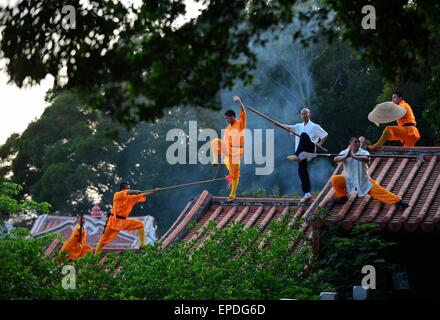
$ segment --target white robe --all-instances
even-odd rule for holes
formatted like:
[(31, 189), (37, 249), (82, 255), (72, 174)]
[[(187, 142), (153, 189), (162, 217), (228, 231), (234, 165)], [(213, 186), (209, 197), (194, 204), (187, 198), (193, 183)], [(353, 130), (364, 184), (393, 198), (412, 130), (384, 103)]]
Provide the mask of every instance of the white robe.
[[(361, 161), (355, 160), (351, 157), (343, 161), (344, 169), (344, 173), (346, 181), (346, 185), (347, 191), (350, 196), (355, 193), (361, 197), (365, 196), (369, 192), (373, 185), (370, 180), (370, 176), (368, 172), (368, 165)], [(367, 156), (371, 153), (361, 148), (354, 154), (357, 156)], [(349, 147), (338, 154), (340, 155), (345, 155), (350, 151)]]
[[(328, 134), (320, 125), (316, 124), (310, 120), (309, 120), (307, 124), (302, 123), (298, 123), (294, 125), (288, 125), (287, 127), (291, 128), (296, 134), (300, 135), (305, 132), (310, 138), (312, 142), (316, 145), (319, 141), (321, 138), (321, 140), (325, 138)], [(295, 151), (297, 150), (299, 143), (299, 137), (295, 137)]]

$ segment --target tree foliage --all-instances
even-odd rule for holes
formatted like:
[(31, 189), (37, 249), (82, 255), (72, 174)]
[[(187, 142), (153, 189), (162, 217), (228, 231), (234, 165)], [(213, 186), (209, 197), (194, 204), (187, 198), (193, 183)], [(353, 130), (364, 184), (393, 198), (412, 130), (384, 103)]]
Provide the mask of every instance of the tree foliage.
[(326, 143), (328, 150), (340, 150), (347, 147), (349, 137), (363, 135), (372, 140), (377, 139), (380, 133), (366, 117), (377, 102), (376, 100), (382, 89), (383, 83), (377, 70), (359, 59), (355, 51), (342, 41), (338, 41), (330, 45), (323, 45), (322, 50), (313, 65), (313, 73), (315, 81), (315, 95), (313, 101), (317, 109), (316, 114), (316, 122), (321, 124), (330, 135)]
[[(385, 1), (375, 0), (366, 2), (359, 0), (324, 0), (317, 10), (310, 11), (305, 21), (329, 18), (333, 21), (322, 28), (316, 28), (312, 34), (308, 35), (307, 39), (319, 38), (323, 34), (327, 35), (331, 40), (340, 37), (356, 50), (364, 61), (375, 66), (387, 80), (403, 79), (412, 76), (413, 71), (430, 66), (430, 60), (439, 54), (435, 49), (439, 39), (437, 38), (439, 23), (437, 18), (440, 11), (440, 7), (437, 1), (425, 0), (414, 1), (398, 0)], [(367, 5), (373, 7), (376, 19), (375, 29), (364, 28), (362, 21), (370, 11), (361, 10)]]
[[(40, 238), (30, 238), (22, 231), (17, 231), (11, 234), (1, 234), (0, 248), (5, 254), (0, 259), (0, 299), (33, 299), (37, 298), (54, 299), (278, 299), (283, 298), (316, 299), (321, 291), (333, 288), (324, 279), (322, 271), (316, 270), (310, 244), (306, 241), (299, 251), (291, 252), (291, 245), (304, 236), (298, 227), (287, 228), (288, 220), (270, 224), (271, 232), (264, 235), (256, 228), (247, 229), (238, 223), (217, 232), (213, 223), (205, 231), (213, 236), (201, 248), (194, 250), (190, 249), (190, 244), (181, 242), (173, 245), (164, 251), (159, 244), (148, 247), (141, 252), (127, 251), (122, 254), (110, 253), (104, 262), (99, 262), (99, 258), (93, 255), (89, 255), (75, 262), (76, 278), (76, 290), (64, 290), (61, 286), (61, 268), (67, 261), (57, 265), (44, 256), (42, 248), (50, 239)], [(260, 250), (259, 245), (262, 240), (266, 240), (267, 246)]]
[[(416, 116), (423, 115), (425, 119), (420, 123), (424, 126), (423, 122), (428, 123), (433, 130), (434, 134), (428, 131), (422, 133), (422, 139), (419, 143), (431, 144), (434, 138), (440, 131), (440, 122), (437, 115), (440, 110), (439, 101), (439, 79), (440, 49), (440, 25), (438, 17), (440, 13), (440, 2), (431, 0), (419, 0), (413, 1), (399, 0), (385, 1), (375, 0), (366, 2), (359, 0), (324, 0), (321, 10), (309, 12), (308, 19), (322, 19), (330, 16), (334, 18), (334, 23), (330, 23), (316, 31), (310, 38), (320, 37), (324, 33), (332, 39), (340, 37), (352, 47), (358, 53), (362, 60), (374, 66), (392, 89), (403, 91), (404, 95), (411, 98), (416, 106)], [(376, 16), (376, 29), (364, 29), (361, 23), (366, 14), (361, 11), (366, 4), (374, 7)], [(389, 90), (386, 98), (389, 99)]]
[(388, 240), (383, 239), (374, 224), (362, 224), (354, 226), (350, 231), (344, 231), (342, 227), (338, 224), (331, 224), (320, 230), (321, 255), (320, 264), (326, 273), (326, 279), (334, 285), (339, 297), (346, 299), (351, 299), (353, 291), (353, 286), (358, 286), (362, 285), (362, 278), (366, 275), (362, 273), (363, 266), (372, 265), (376, 269), (377, 281), (375, 290), (371, 290), (372, 298), (384, 298), (388, 295), (389, 284), (391, 277), (391, 273), (397, 266), (388, 260), (390, 251), (396, 244)]
[(23, 190), (22, 186), (11, 182), (0, 182), (0, 216), (7, 217), (19, 213), (23, 211), (35, 211), (39, 213), (48, 213), (51, 207), (50, 203), (44, 202), (40, 203), (32, 200), (26, 199), (20, 199), (21, 194)]
[[(307, 44), (324, 36), (331, 40), (341, 38), (357, 51), (363, 61), (371, 64), (390, 82), (400, 82), (424, 73), (432, 74), (427, 84), (430, 88), (427, 117), (435, 131), (439, 131), (438, 122), (430, 116), (438, 112), (435, 67), (439, 62), (439, 21), (440, 6), (437, 1), (429, 0), (408, 1), (402, 0), (383, 1), (375, 0), (367, 3), (375, 9), (377, 29), (363, 29), (362, 21), (366, 14), (362, 9), (366, 3), (360, 0), (326, 0), (308, 3), (281, 0), (267, 1), (200, 1), (202, 8), (199, 16), (188, 21), (181, 20), (186, 11), (184, 0), (143, 1), (140, 6), (126, 6), (117, 1), (91, 2), (89, 6), (77, 0), (69, 3), (47, 1), (21, 1), (16, 5), (2, 6), (0, 13), (2, 24), (1, 56), (7, 58), (6, 69), (13, 82), (19, 85), (38, 82), (48, 74), (56, 76), (57, 87), (62, 87), (67, 79), (67, 87), (75, 87), (84, 93), (88, 105), (105, 112), (127, 125), (163, 116), (165, 109), (175, 106), (188, 105), (212, 108), (219, 108), (218, 94), (221, 89), (233, 87), (237, 78), (248, 84), (252, 78), (252, 71), (257, 65), (256, 55), (251, 48), (253, 44), (262, 44), (266, 40), (261, 36), (267, 31), (279, 31), (295, 19), (302, 22), (302, 27), (292, 32), (294, 37)], [(76, 9), (76, 28), (63, 28), (61, 9), (67, 3)], [(60, 71), (64, 66), (67, 70), (65, 77), (60, 76)]]
[[(191, 165), (192, 170), (188, 170), (188, 165), (171, 165), (167, 163), (166, 154), (168, 146), (173, 142), (165, 143), (168, 130), (177, 128), (187, 132), (189, 119), (197, 119), (198, 128), (213, 127), (212, 123), (213, 115), (207, 110), (192, 108), (175, 108), (167, 111), (169, 116), (152, 123), (142, 123), (130, 130), (126, 130), (101, 113), (90, 112), (80, 104), (77, 94), (67, 91), (56, 95), (46, 109), (41, 118), (31, 123), (20, 136), (12, 135), (0, 149), (1, 170), (5, 173), (1, 177), (24, 186), (23, 192), (37, 201), (46, 201), (52, 204), (54, 210), (69, 214), (87, 213), (95, 201), (101, 201), (104, 210), (110, 210), (113, 194), (122, 180), (129, 180), (135, 188), (145, 189), (197, 180), (198, 176), (203, 180), (213, 175), (212, 167), (200, 165)], [(162, 227), (170, 226), (176, 210), (176, 203), (183, 204), (201, 189), (184, 192), (161, 194), (150, 199), (146, 206), (155, 208), (154, 212), (148, 211), (149, 214), (160, 216)], [(133, 214), (142, 211), (145, 215), (145, 207), (138, 207)]]
[(12, 181), (18, 183), (24, 187), (24, 192), (32, 195), (36, 201), (46, 201), (54, 205), (54, 209), (72, 211), (88, 208), (91, 200), (86, 193), (90, 192), (103, 193), (114, 180), (114, 175), (110, 165), (117, 163), (119, 146), (110, 139), (107, 135), (117, 127), (107, 117), (101, 117), (96, 113), (90, 113), (81, 106), (76, 95), (70, 92), (66, 92), (58, 95), (37, 121), (32, 122), (19, 138), (14, 138), (14, 144), (6, 144), (1, 147), (2, 162), (10, 158), (10, 163), (7, 167), (12, 170)]
[[(281, 27), (292, 21), (294, 1), (279, 0), (269, 1), (196, 1), (204, 5), (198, 17), (183, 23), (179, 22), (186, 11), (184, 0), (167, 0), (145, 1), (136, 7), (122, 4), (118, 1), (92, 1), (88, 5), (79, 0), (66, 2), (45, 0), (37, 3), (29, 1), (19, 1), (17, 5), (2, 6), (0, 13), (0, 19), (4, 28), (1, 41), (1, 56), (7, 59), (6, 69), (13, 82), (19, 85), (38, 82), (48, 74), (55, 76), (57, 87), (61, 87), (67, 79), (67, 86), (81, 90), (87, 98), (89, 105), (110, 114), (124, 124), (133, 124), (143, 120), (152, 120), (163, 115), (163, 109), (181, 105), (190, 105), (208, 108), (219, 108), (217, 94), (223, 88), (231, 88), (237, 78), (249, 83), (251, 77), (250, 72), (255, 66), (255, 56), (249, 47), (252, 42), (261, 42), (259, 37), (264, 31)], [(72, 5), (76, 11), (76, 28), (64, 28), (62, 9), (64, 5)], [(67, 70), (65, 77), (60, 77), (60, 71), (64, 66)]]
[(0, 256), (0, 299), (4, 300), (9, 299), (50, 299), (55, 298), (54, 293), (60, 290), (61, 284), (58, 280), (61, 269), (45, 255), (44, 248), (54, 239), (54, 235), (47, 235), (36, 238), (32, 238), (28, 230), (21, 228), (14, 229), (7, 233), (0, 223), (0, 250), (2, 253)]

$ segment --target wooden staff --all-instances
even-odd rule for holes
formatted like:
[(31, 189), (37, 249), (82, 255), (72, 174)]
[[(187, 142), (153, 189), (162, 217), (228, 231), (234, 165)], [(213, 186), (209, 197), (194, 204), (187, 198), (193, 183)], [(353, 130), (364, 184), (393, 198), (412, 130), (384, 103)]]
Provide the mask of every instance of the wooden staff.
[[(275, 125), (281, 128), (298, 137), (300, 137), (300, 135), (295, 132), (290, 128), (279, 122), (254, 109), (254, 108), (248, 106), (246, 108), (260, 116), (271, 122)], [(317, 147), (326, 152), (328, 152), (328, 150), (323, 147), (316, 145)]]
[(80, 214), (80, 221), (79, 236), (79, 241), (81, 244), (82, 240), (82, 236), (84, 223), (83, 218), (84, 220), (83, 214)]
[[(168, 186), (168, 187), (159, 188), (160, 190), (161, 191), (173, 189), (177, 188), (190, 186), (195, 185), (208, 183), (215, 182), (219, 181), (226, 180), (226, 177), (222, 177), (224, 178), (218, 178), (206, 180), (199, 181), (188, 183), (181, 184), (177, 185)], [(151, 192), (154, 190), (146, 190), (142, 192), (145, 193)]]
[[(420, 161), (424, 162), (424, 155), (422, 154), (416, 156), (412, 155), (387, 155), (381, 154), (383, 155), (377, 154), (372, 154), (368, 155), (359, 155), (360, 157), (379, 158), (403, 158), (416, 159)], [(300, 160), (311, 159), (312, 159), (318, 156), (332, 157), (341, 156), (343, 155), (338, 154), (333, 154), (329, 153), (327, 154), (321, 153), (317, 153), (301, 152), (298, 157)]]

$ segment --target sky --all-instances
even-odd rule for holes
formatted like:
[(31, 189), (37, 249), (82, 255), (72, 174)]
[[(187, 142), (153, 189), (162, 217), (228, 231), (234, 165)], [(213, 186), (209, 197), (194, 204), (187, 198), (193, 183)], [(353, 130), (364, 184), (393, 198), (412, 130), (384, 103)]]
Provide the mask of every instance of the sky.
[[(47, 105), (44, 100), (45, 94), (53, 85), (53, 76), (46, 77), (41, 83), (30, 88), (21, 89), (12, 84), (8, 84), (9, 77), (3, 69), (4, 65), (4, 61), (0, 61), (0, 145), (4, 143), (9, 136), (13, 133), (22, 133), (27, 127), (30, 122), (39, 118), (42, 114)], [(182, 22), (197, 16), (202, 5), (192, 0), (186, 0), (187, 14), (182, 20)], [(123, 2), (128, 2), (139, 3), (141, 0), (126, 0)], [(0, 0), (0, 5), (4, 4), (6, 0)], [(12, 3), (17, 1), (13, 0)]]
[(14, 85), (8, 83), (9, 76), (4, 71), (0, 71), (0, 95), (1, 99), (0, 124), (0, 144), (3, 144), (12, 133), (20, 133), (24, 131), (29, 123), (41, 116), (46, 106), (44, 99), (46, 91), (52, 87), (53, 83), (53, 78), (49, 76), (38, 85), (30, 88), (21, 89)]

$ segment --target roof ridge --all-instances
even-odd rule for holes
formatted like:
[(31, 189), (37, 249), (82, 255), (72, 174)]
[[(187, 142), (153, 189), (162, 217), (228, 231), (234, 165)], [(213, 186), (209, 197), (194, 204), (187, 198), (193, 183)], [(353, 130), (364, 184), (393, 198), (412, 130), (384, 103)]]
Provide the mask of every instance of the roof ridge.
[(172, 242), (176, 241), (183, 232), (184, 232), (192, 218), (201, 213), (205, 209), (212, 197), (210, 193), (205, 189), (200, 195), (188, 213), (176, 227), (167, 237), (162, 240), (163, 248), (168, 247)]

